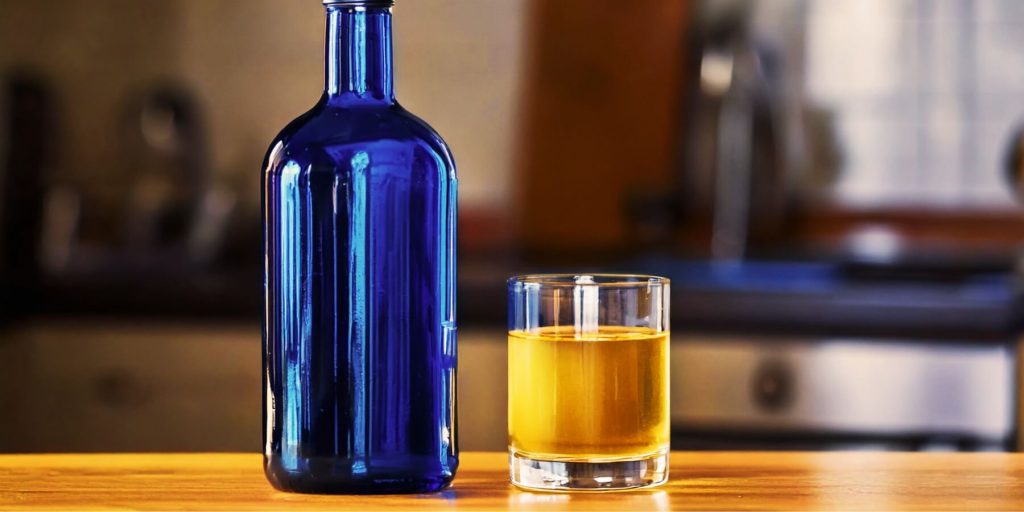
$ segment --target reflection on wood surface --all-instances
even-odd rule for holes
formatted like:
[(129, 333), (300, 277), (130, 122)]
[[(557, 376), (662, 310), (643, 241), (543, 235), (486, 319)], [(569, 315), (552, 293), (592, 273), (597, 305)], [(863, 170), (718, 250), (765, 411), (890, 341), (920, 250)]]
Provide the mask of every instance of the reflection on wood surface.
[(967, 454), (943, 453), (701, 453), (673, 452), (670, 481), (667, 485), (646, 491), (586, 494), (543, 494), (520, 491), (508, 485), (507, 456), (503, 453), (465, 453), (453, 488), (433, 495), (337, 496), (284, 494), (273, 490), (264, 479), (259, 454), (0, 455), (0, 508), (22, 510), (60, 509), (235, 510), (418, 510), (441, 509), (495, 510), (736, 510), (747, 509), (770, 510), (1000, 510), (1019, 509), (1024, 502), (1024, 454), (986, 453)]

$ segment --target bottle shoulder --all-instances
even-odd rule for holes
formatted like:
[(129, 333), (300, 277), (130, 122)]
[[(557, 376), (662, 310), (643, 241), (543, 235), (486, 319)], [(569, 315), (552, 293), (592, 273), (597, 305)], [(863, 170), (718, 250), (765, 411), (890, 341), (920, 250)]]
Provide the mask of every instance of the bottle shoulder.
[(288, 124), (272, 142), (265, 161), (265, 169), (286, 160), (313, 160), (326, 155), (350, 154), (361, 151), (368, 153), (414, 151), (425, 151), (430, 153), (440, 167), (447, 167), (454, 176), (455, 165), (449, 147), (437, 132), (421, 119), (407, 111), (398, 104), (348, 107), (341, 107), (330, 105), (322, 99), (317, 105)]

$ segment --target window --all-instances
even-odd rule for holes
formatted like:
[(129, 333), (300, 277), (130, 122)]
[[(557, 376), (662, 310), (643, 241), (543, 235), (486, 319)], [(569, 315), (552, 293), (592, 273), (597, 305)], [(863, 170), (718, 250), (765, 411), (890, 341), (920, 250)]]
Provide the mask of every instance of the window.
[(805, 95), (813, 104), (832, 112), (843, 162), (834, 193), (839, 203), (851, 206), (920, 205), (988, 208), (1011, 207), (1016, 203), (1004, 176), (1004, 163), (1012, 132), (1024, 124), (1024, 0), (805, 0)]

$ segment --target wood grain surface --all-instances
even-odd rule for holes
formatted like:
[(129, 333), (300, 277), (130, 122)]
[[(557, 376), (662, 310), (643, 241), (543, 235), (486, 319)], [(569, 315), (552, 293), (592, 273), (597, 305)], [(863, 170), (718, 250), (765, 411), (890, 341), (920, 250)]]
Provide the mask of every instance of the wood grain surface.
[(0, 455), (0, 510), (420, 510), (443, 509), (480, 510), (813, 510), (1024, 510), (1024, 454), (979, 453), (975, 454), (935, 453), (721, 453), (672, 453), (670, 482), (660, 488), (642, 491), (589, 494), (530, 493), (518, 490), (508, 485), (505, 453), (464, 453), (455, 485), (445, 492), (428, 495), (338, 496), (285, 494), (272, 489), (263, 477), (259, 454)]

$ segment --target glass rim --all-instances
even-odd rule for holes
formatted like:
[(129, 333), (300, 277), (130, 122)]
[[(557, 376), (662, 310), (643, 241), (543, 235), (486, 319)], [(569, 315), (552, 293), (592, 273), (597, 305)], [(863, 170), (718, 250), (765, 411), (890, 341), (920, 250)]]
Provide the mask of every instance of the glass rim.
[(518, 284), (527, 285), (531, 284), (547, 288), (570, 288), (578, 286), (617, 287), (641, 287), (670, 285), (670, 279), (660, 276), (641, 274), (594, 273), (540, 273), (536, 274), (526, 274), (510, 277), (507, 281), (509, 285)]

